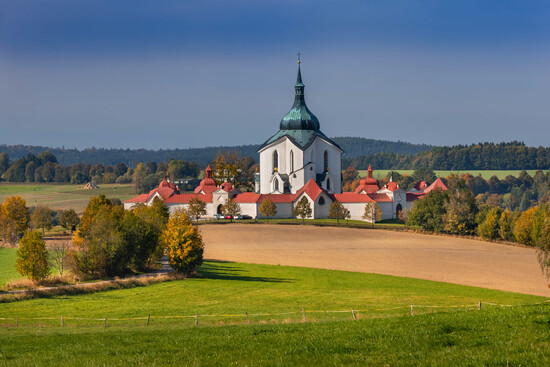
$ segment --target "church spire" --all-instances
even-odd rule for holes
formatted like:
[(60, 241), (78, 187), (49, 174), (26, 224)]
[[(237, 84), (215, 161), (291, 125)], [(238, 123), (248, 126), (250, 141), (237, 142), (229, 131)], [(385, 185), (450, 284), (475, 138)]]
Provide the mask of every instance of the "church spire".
[(302, 81), (301, 70), (301, 64), (300, 55), (298, 52), (298, 69), (295, 87), (295, 99), (291, 110), (282, 118), (280, 125), (280, 130), (319, 130), (320, 126), (317, 118), (307, 107), (305, 101), (304, 92), (305, 86)]

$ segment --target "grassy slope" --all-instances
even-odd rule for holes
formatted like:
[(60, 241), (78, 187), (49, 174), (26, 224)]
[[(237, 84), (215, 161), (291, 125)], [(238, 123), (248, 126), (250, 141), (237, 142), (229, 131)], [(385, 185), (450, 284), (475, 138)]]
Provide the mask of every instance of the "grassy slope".
[(100, 189), (88, 190), (82, 189), (83, 185), (58, 184), (16, 184), (2, 182), (0, 185), (0, 200), (12, 195), (21, 195), (27, 202), (27, 206), (33, 206), (39, 204), (47, 205), (53, 209), (66, 209), (73, 208), (81, 214), (91, 197), (103, 194), (109, 197), (115, 197), (121, 200), (125, 200), (135, 196), (133, 185), (125, 184), (112, 184), (100, 185)]
[(8, 329), (0, 330), (0, 365), (7, 366), (52, 365), (75, 366), (93, 366), (98, 365), (121, 366), (177, 365), (248, 366), (330, 365), (455, 366), (549, 366), (550, 359), (550, 304), (538, 306), (451, 313), (323, 323), (250, 325), (186, 328), (179, 326), (164, 326), (108, 328), (82, 328)]
[[(433, 170), (437, 175), (441, 177), (446, 177), (452, 173), (458, 174), (469, 173), (474, 176), (481, 174), (482, 177), (487, 180), (495, 174), (499, 179), (504, 179), (506, 176), (511, 175), (517, 177), (522, 170), (468, 170), (462, 171), (440, 170)], [(375, 170), (373, 173), (376, 179), (380, 179), (386, 176), (390, 170), (381, 169), (383, 170)], [(411, 175), (415, 170), (394, 170), (394, 172), (398, 172), (404, 174)], [(358, 170), (360, 177), (367, 177), (367, 170)], [(530, 176), (533, 176), (537, 170), (526, 170)]]
[(15, 279), (21, 278), (20, 274), (15, 270), (16, 254), (16, 249), (10, 248), (6, 248), (0, 247), (0, 290), (2, 290), (5, 284)]
[[(300, 307), (305, 307), (307, 311), (332, 310), (368, 310), (362, 316), (401, 315), (409, 313), (408, 304), (441, 306), (474, 305), (479, 301), (506, 304), (520, 304), (537, 302), (545, 298), (535, 296), (422, 280), (382, 275), (293, 267), (220, 262), (207, 262), (201, 269), (199, 278), (156, 284), (147, 287), (104, 292), (100, 293), (32, 300), (0, 304), (0, 317), (53, 317), (57, 326), (59, 316), (101, 318), (143, 317), (150, 314), (155, 318), (159, 316), (192, 315), (237, 315), (201, 318), (201, 323), (234, 322), (244, 322), (244, 312), (255, 313), (297, 312), (291, 315), (253, 317), (257, 321), (274, 319), (278, 321), (301, 319)], [(350, 313), (310, 313), (307, 318), (324, 320), (335, 319), (349, 319)], [(154, 319), (156, 323), (190, 323), (191, 319)], [(419, 308), (417, 312), (433, 312), (441, 309)], [(22, 324), (36, 324), (38, 321), (22, 320)], [(404, 308), (375, 311), (400, 306)], [(40, 322), (48, 325), (48, 320)], [(133, 323), (129, 321), (120, 324)]]

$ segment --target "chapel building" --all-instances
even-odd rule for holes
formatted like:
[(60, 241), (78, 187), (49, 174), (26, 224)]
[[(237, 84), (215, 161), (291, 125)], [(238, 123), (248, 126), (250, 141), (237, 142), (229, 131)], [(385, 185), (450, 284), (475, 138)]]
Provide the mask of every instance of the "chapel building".
[(216, 186), (211, 167), (206, 167), (205, 176), (193, 193), (181, 193), (176, 185), (164, 179), (158, 187), (149, 192), (124, 201), (124, 208), (129, 209), (138, 204), (151, 205), (155, 197), (163, 200), (172, 213), (178, 209), (186, 209), (191, 198), (198, 198), (206, 203), (207, 217), (211, 217), (222, 212), (221, 208), (230, 198), (239, 204), (242, 213), (253, 218), (262, 218), (259, 208), (264, 199), (268, 198), (277, 206), (277, 213), (273, 218), (293, 218), (294, 205), (304, 197), (308, 200), (312, 209), (312, 218), (328, 218), (330, 204), (335, 201), (340, 201), (350, 212), (352, 220), (363, 220), (366, 203), (377, 203), (382, 211), (382, 219), (394, 219), (399, 217), (401, 212), (408, 210), (414, 201), (422, 198), (433, 189), (446, 190), (446, 186), (439, 178), (429, 186), (424, 181), (418, 182), (408, 193), (392, 180), (382, 187), (374, 177), (370, 164), (365, 178), (360, 180), (360, 184), (354, 192), (342, 192), (342, 158), (343, 150), (333, 141), (321, 132), (319, 120), (306, 106), (300, 64), (298, 60), (298, 72), (295, 87), (295, 97), (293, 107), (281, 120), (278, 132), (261, 145), (258, 151), (260, 157), (259, 170), (255, 176), (255, 192), (240, 192), (229, 181)]

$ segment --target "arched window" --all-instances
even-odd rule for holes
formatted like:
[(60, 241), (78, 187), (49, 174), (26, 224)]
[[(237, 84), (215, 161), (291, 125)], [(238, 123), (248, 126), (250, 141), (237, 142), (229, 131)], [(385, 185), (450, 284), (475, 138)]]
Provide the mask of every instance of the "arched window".
[(292, 150), (290, 152), (290, 172), (294, 172), (294, 154)]
[(331, 179), (327, 178), (326, 185), (327, 190), (331, 190), (331, 185), (330, 180)]
[(319, 199), (318, 203), (320, 204), (318, 205), (324, 205), (325, 201), (323, 197), (321, 196)]
[(274, 171), (278, 170), (278, 152), (275, 150), (273, 154), (273, 171)]
[(275, 179), (274, 184), (274, 190), (277, 191), (279, 190), (279, 180), (277, 179)]
[(329, 168), (328, 161), (328, 151), (325, 150), (324, 153), (324, 170), (325, 172), (328, 171), (328, 166)]

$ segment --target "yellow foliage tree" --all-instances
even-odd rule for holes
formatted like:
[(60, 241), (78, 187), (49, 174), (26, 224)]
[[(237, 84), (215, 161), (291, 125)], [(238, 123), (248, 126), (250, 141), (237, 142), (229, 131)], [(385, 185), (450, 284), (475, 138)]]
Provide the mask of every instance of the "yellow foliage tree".
[(523, 244), (529, 245), (533, 245), (531, 236), (532, 226), (533, 221), (537, 207), (531, 208), (521, 213), (521, 215), (515, 222), (513, 231), (516, 241)]
[(169, 218), (166, 229), (162, 232), (161, 241), (166, 250), (171, 266), (177, 271), (187, 274), (195, 272), (202, 263), (204, 247), (201, 235), (197, 228), (193, 226), (191, 221), (184, 210), (178, 210)]
[(19, 196), (11, 196), (6, 198), (0, 206), (0, 230), (2, 233), (5, 240), (13, 243), (17, 241), (18, 235), (23, 234), (28, 227), (28, 209), (26, 206), (26, 202)]

